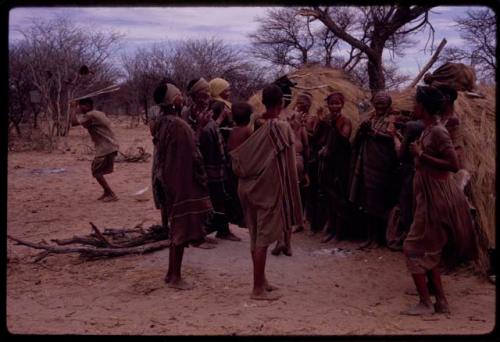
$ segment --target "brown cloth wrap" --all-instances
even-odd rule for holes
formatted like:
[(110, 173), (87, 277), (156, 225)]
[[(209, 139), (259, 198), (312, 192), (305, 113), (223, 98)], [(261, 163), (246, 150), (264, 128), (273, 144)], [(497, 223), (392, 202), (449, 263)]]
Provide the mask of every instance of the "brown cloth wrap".
[(163, 202), (161, 206), (167, 210), (170, 225), (171, 239), (173, 245), (182, 245), (189, 242), (199, 240), (205, 236), (204, 224), (207, 213), (211, 211), (212, 207), (208, 193), (206, 176), (201, 155), (195, 143), (194, 134), (188, 124), (181, 119), (170, 115), (161, 116), (156, 126), (154, 137), (158, 151), (158, 158), (154, 174), (155, 182), (154, 186), (163, 194)]
[(246, 222), (251, 234), (251, 249), (268, 246), (279, 238), (284, 230), (289, 230), (293, 226), (302, 223), (302, 207), (300, 199), (292, 130), (289, 123), (275, 120), (268, 120), (242, 144), (230, 153), (232, 160), (232, 167), (235, 174), (239, 179), (238, 192), (244, 212)]
[[(403, 246), (404, 252), (407, 258), (407, 265), (410, 272), (414, 274), (421, 274), (439, 265), (441, 261), (448, 267), (460, 262), (474, 257), (477, 253), (472, 219), (465, 196), (454, 181), (449, 172), (434, 169), (427, 165), (417, 163), (417, 170), (415, 174), (413, 183), (415, 204), (414, 209), (414, 219), (407, 237)], [(446, 153), (454, 153), (454, 148), (448, 132), (445, 127), (440, 124), (433, 126), (428, 132), (424, 131), (420, 139), (424, 153), (438, 158)]]

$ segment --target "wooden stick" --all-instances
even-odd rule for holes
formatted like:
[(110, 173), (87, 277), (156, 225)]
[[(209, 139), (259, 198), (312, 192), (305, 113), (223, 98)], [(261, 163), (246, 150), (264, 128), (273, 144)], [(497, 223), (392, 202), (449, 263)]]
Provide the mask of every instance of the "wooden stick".
[(447, 41), (444, 37), (437, 49), (429, 61), (420, 72), (417, 76), (408, 87), (407, 89), (410, 89), (414, 87), (420, 80), (424, 75), (432, 66), (436, 61), (438, 57), (445, 45), (446, 45)]
[(297, 86), (297, 85), (293, 87), (295, 88), (303, 90), (311, 90), (327, 87), (328, 85), (326, 84), (322, 84), (324, 85), (321, 85), (313, 87), (307, 87)]
[(91, 97), (99, 95), (116, 91), (120, 89), (120, 86), (116, 85), (112, 85), (107, 87), (106, 87), (96, 91), (92, 92), (80, 97), (72, 99), (71, 101), (74, 101), (89, 97)]
[(114, 245), (107, 240), (102, 234), (96, 226), (91, 222), (89, 222), (93, 230), (96, 234), (99, 239), (103, 242), (104, 242), (106, 246), (113, 247), (120, 247), (115, 245)]
[(109, 257), (120, 256), (130, 254), (142, 254), (170, 247), (170, 240), (164, 240), (158, 241), (144, 245), (130, 248), (105, 248), (83, 247), (66, 247), (35, 243), (19, 239), (8, 235), (8, 238), (18, 243), (18, 244), (27, 246), (32, 248), (45, 250), (51, 253), (59, 254), (78, 253), (84, 256), (95, 257), (103, 257), (107, 256)]

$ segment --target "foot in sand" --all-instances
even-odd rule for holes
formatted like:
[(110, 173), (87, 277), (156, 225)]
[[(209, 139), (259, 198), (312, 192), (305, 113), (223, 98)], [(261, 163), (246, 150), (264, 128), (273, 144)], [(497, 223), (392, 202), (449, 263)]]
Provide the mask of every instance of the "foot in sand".
[(194, 285), (183, 280), (183, 279), (180, 279), (176, 280), (169, 280), (169, 282), (167, 284), (168, 287), (173, 288), (180, 290), (190, 290), (194, 288)]
[(275, 246), (271, 251), (271, 254), (276, 256), (280, 255), (280, 254), (282, 251), (282, 247), (279, 245)]
[(207, 236), (204, 238), (204, 242), (206, 243), (213, 244), (218, 244), (217, 240), (214, 238)]
[(222, 236), (216, 236), (217, 238), (225, 240), (236, 241), (241, 241), (241, 238), (237, 237), (237, 236), (230, 232), (229, 234)]
[(255, 292), (254, 290), (250, 296), (251, 299), (256, 300), (263, 300), (272, 301), (280, 299), (283, 296), (280, 294), (278, 294), (274, 292), (265, 291), (259, 292)]
[(281, 249), (281, 251), (282, 251), (284, 255), (288, 256), (292, 256), (292, 252), (291, 247), (287, 247), (283, 246)]
[(99, 198), (96, 199), (100, 201), (101, 200), (102, 200), (107, 196), (109, 195), (107, 193), (103, 193)]
[(304, 231), (304, 227), (305, 226), (301, 225), (297, 227), (296, 227), (293, 232), (294, 233), (298, 233)]
[(450, 312), (450, 310), (447, 302), (436, 302), (434, 305), (435, 312), (438, 313), (445, 313), (449, 314)]
[(327, 234), (322, 240), (321, 242), (324, 243), (326, 243), (330, 241), (335, 238), (335, 234)]
[(412, 315), (410, 316), (426, 315), (433, 314), (435, 311), (433, 304), (427, 305), (421, 302), (419, 303), (411, 306), (407, 309), (403, 311), (400, 312), (401, 315)]
[(192, 244), (193, 247), (203, 249), (213, 249), (217, 247), (213, 244), (209, 243), (205, 241), (203, 241), (199, 243)]
[(360, 250), (364, 250), (369, 249), (373, 246), (374, 242), (374, 240), (369, 240), (365, 242), (360, 245), (357, 249)]
[(115, 195), (107, 195), (100, 201), (105, 202), (113, 202), (118, 201), (118, 197)]
[(280, 289), (279, 288), (271, 284), (266, 280), (264, 286), (265, 290), (270, 292), (276, 290)]

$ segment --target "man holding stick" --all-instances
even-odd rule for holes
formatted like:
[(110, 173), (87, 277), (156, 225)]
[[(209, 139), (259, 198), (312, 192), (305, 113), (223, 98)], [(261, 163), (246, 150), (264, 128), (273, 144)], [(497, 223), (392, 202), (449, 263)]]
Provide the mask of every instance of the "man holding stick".
[(71, 120), (73, 126), (81, 125), (87, 129), (95, 146), (96, 154), (91, 166), (92, 174), (104, 190), (103, 194), (97, 199), (104, 202), (118, 201), (118, 198), (112, 190), (104, 177), (105, 174), (109, 174), (113, 172), (114, 160), (118, 152), (119, 146), (114, 134), (111, 129), (111, 122), (107, 117), (105, 113), (93, 109), (93, 100), (90, 98), (84, 98), (72, 103), (73, 108), (77, 103), (79, 110), (83, 115), (77, 119), (76, 111), (71, 111), (72, 115)]

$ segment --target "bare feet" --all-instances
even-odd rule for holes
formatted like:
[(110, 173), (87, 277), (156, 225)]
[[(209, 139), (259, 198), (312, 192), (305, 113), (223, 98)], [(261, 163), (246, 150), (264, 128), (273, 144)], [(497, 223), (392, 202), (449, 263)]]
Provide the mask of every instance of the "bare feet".
[(105, 198), (107, 195), (107, 193), (103, 193), (98, 199), (97, 197), (97, 200), (101, 200)]
[(211, 244), (218, 244), (218, 241), (214, 238), (207, 236), (205, 236), (204, 241), (205, 242)]
[(192, 246), (196, 248), (205, 249), (213, 249), (217, 247), (213, 244), (206, 242), (207, 241), (203, 241), (198, 243), (193, 243)]
[(326, 243), (330, 241), (335, 238), (335, 234), (327, 234), (322, 240), (321, 242), (324, 243)]
[(263, 300), (272, 301), (280, 299), (282, 296), (283, 295), (267, 291), (257, 292), (253, 291), (251, 295), (250, 296), (251, 299), (258, 300)]
[(304, 226), (302, 225), (298, 226), (293, 230), (293, 233), (298, 233), (304, 231)]
[(265, 290), (270, 292), (276, 290), (280, 289), (279, 288), (271, 284), (266, 280), (264, 286)]
[(438, 313), (450, 313), (450, 310), (447, 302), (446, 301), (442, 302), (437, 301), (434, 305), (435, 312)]
[(434, 307), (432, 304), (425, 304), (421, 302), (419, 303), (411, 306), (407, 309), (403, 311), (400, 312), (401, 315), (413, 315), (411, 316), (426, 315), (432, 314), (435, 312)]
[(271, 251), (271, 254), (277, 256), (281, 254), (279, 253), (281, 253), (283, 249), (281, 245), (277, 244), (276, 245)]
[(360, 245), (357, 249), (359, 250), (363, 250), (371, 248), (373, 246), (374, 242), (373, 240), (369, 240), (365, 242)]
[(292, 256), (292, 252), (291, 247), (288, 247), (282, 246), (281, 251), (282, 251), (284, 255), (288, 256)]
[(241, 241), (241, 238), (238, 237), (231, 232), (229, 234), (222, 236), (216, 236), (220, 239), (228, 240), (233, 241)]
[(107, 195), (104, 197), (103, 197), (101, 201), (104, 202), (113, 202), (118, 201), (118, 197), (117, 196), (113, 194), (114, 195)]
[(184, 279), (179, 279), (177, 280), (170, 280), (167, 284), (168, 287), (173, 288), (180, 290), (190, 290), (194, 288), (194, 285), (183, 280)]

